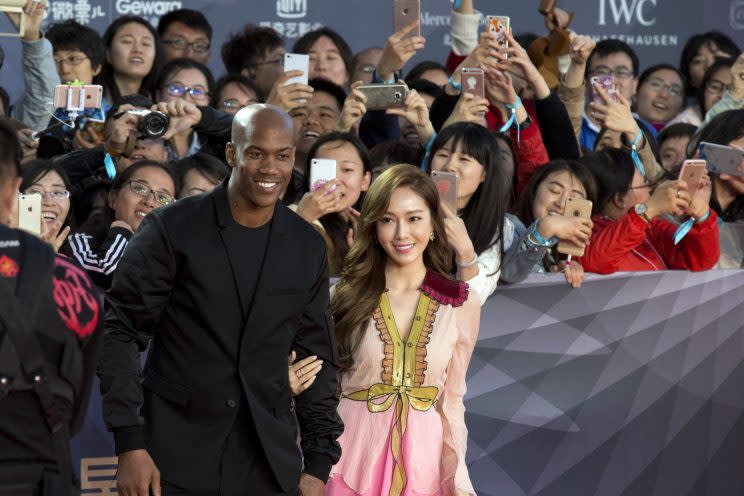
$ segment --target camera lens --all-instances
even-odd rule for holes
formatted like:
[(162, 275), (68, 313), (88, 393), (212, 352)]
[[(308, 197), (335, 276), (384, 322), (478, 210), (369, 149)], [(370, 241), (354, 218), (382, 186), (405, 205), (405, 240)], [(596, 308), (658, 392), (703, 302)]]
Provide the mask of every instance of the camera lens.
[(400, 92), (396, 92), (393, 94), (393, 98), (395, 102), (400, 102), (402, 99), (402, 95)]
[(139, 119), (137, 127), (138, 131), (148, 138), (159, 138), (163, 136), (167, 130), (170, 122), (169, 117), (160, 112), (150, 112)]

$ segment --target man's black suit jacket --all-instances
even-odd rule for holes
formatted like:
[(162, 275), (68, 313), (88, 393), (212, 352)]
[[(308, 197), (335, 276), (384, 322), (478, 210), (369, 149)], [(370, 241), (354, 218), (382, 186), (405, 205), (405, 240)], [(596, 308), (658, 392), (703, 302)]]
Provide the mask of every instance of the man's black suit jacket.
[[(344, 428), (337, 414), (336, 346), (330, 309), (325, 243), (313, 227), (278, 202), (271, 223), (266, 254), (251, 308), (243, 312), (240, 294), (245, 289), (231, 267), (240, 254), (226, 227), (233, 221), (228, 206), (226, 180), (211, 193), (181, 200), (172, 205), (149, 213), (127, 247), (108, 293), (104, 348), (99, 365), (105, 421), (114, 433), (117, 453), (146, 447), (166, 481), (194, 490), (217, 491), (222, 447), (236, 419), (242, 397), (247, 403), (261, 446), (281, 487), (286, 491), (297, 487), (302, 464), (288, 383), (287, 355), (295, 349), (299, 358), (315, 354), (325, 362), (312, 387), (297, 398), (296, 411), (301, 433), (305, 472), (326, 481), (331, 467), (341, 456), (337, 438)], [(152, 340), (145, 370), (140, 372), (140, 354)]]

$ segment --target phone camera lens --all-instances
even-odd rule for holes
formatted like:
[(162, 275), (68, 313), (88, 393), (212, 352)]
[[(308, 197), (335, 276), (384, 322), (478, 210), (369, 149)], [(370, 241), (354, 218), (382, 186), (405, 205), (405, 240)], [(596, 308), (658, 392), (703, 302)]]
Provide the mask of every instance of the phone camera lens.
[(402, 99), (402, 94), (399, 92), (395, 92), (393, 95), (393, 97), (396, 102), (400, 102)]
[(573, 212), (573, 216), (576, 217), (580, 217), (581, 215), (580, 211), (577, 210)]

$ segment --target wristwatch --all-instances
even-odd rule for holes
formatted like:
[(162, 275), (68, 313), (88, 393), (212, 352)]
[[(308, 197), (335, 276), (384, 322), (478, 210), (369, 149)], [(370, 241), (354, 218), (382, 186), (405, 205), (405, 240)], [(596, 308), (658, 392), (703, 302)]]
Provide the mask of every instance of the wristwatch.
[(640, 203), (634, 207), (636, 213), (646, 221), (646, 222), (651, 223), (651, 219), (647, 216), (647, 205), (644, 203)]

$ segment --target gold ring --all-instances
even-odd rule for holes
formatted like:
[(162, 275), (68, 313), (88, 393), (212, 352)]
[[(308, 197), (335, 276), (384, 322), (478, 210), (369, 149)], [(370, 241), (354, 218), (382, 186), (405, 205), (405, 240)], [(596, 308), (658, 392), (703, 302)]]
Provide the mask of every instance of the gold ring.
[(298, 369), (296, 372), (296, 376), (298, 379), (302, 377), (303, 374), (301, 370), (302, 369)]

